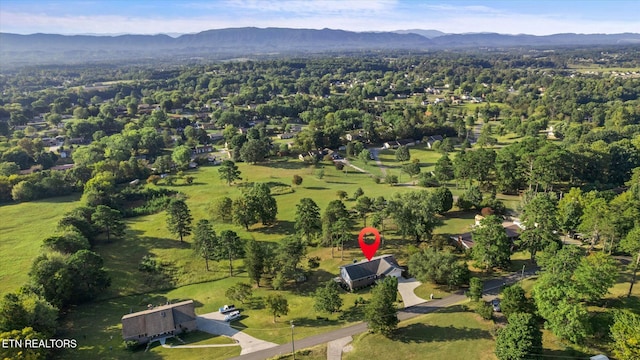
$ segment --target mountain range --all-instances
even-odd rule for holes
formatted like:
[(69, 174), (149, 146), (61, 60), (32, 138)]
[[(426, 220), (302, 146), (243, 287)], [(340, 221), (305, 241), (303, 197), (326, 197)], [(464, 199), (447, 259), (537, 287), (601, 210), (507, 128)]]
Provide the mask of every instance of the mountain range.
[(493, 33), (447, 34), (434, 30), (401, 30), (394, 32), (357, 32), (327, 29), (255, 28), (254, 27), (209, 30), (194, 34), (185, 34), (175, 37), (164, 35), (127, 35), (111, 36), (38, 34), (24, 35), (0, 33), (0, 64), (48, 64), (119, 60), (134, 61), (138, 59), (170, 58), (174, 59), (198, 57), (218, 59), (267, 55), (306, 54), (329, 52), (396, 50), (414, 50), (421, 51), (443, 49), (488, 47), (496, 48), (517, 47), (538, 47), (640, 44), (640, 33), (608, 34), (559, 34), (543, 36), (527, 35), (509, 35)]

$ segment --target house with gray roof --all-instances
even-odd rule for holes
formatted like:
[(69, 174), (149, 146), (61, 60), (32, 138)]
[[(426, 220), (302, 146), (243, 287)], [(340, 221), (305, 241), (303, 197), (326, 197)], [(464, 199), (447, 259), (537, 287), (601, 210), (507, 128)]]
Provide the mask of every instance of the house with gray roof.
[(340, 277), (351, 291), (358, 289), (363, 288), (372, 284), (377, 280), (389, 276), (393, 276), (397, 278), (401, 277), (403, 269), (397, 263), (393, 255), (382, 255), (373, 258), (369, 261), (365, 260), (340, 267)]
[(124, 341), (137, 341), (140, 345), (161, 338), (174, 336), (184, 332), (196, 330), (197, 326), (193, 300), (187, 300), (182, 302), (155, 307), (151, 307), (147, 310), (125, 315), (121, 318), (122, 324), (122, 333)]

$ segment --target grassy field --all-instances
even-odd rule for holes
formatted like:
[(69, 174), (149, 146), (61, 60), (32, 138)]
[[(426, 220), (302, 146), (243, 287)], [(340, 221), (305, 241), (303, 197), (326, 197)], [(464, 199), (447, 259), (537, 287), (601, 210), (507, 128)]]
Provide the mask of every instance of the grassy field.
[(28, 273), (34, 258), (40, 253), (42, 242), (45, 238), (53, 234), (53, 230), (64, 213), (73, 209), (79, 204), (79, 195), (72, 195), (31, 202), (0, 206), (0, 255), (0, 281), (0, 294), (15, 291), (28, 280)]
[(496, 359), (493, 354), (494, 344), (492, 333), (493, 323), (483, 320), (476, 314), (465, 310), (460, 306), (454, 306), (432, 314), (425, 315), (400, 323), (399, 328), (390, 339), (383, 336), (365, 333), (354, 338), (353, 345), (353, 351), (343, 354), (343, 359), (389, 359), (393, 358), (404, 359), (457, 359), (466, 360), (471, 358), (476, 359)]

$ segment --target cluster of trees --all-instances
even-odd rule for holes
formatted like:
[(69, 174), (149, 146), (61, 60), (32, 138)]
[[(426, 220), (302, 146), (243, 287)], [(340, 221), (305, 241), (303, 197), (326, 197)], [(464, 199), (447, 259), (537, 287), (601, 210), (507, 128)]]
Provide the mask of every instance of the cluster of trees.
[(223, 197), (216, 202), (212, 208), (213, 216), (225, 222), (232, 222), (249, 230), (249, 227), (259, 222), (263, 225), (267, 226), (275, 223), (278, 210), (276, 201), (271, 192), (269, 184), (265, 183), (252, 183), (247, 185), (249, 188), (244, 191), (240, 197), (233, 200), (227, 197)]

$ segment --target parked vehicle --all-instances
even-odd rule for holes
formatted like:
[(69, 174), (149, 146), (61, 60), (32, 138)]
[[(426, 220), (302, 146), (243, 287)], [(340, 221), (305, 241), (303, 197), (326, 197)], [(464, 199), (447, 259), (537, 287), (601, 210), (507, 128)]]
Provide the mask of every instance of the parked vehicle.
[(496, 298), (491, 301), (494, 313), (495, 312), (501, 312), (500, 301), (500, 300)]
[(235, 306), (232, 304), (230, 305), (224, 305), (224, 306), (219, 308), (219, 312), (223, 314), (231, 312), (236, 310)]
[(224, 321), (229, 322), (230, 322), (237, 319), (241, 317), (240, 311), (233, 311), (225, 316)]

